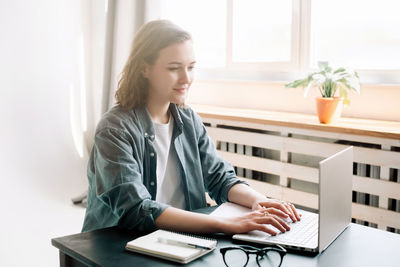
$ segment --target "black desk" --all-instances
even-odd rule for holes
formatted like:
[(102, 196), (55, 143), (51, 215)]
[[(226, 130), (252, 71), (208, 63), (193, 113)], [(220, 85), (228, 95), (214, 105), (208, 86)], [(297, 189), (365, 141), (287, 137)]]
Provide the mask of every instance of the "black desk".
[[(334, 243), (329, 246), (323, 253), (316, 256), (307, 256), (296, 254), (288, 253), (283, 260), (282, 267), (289, 266), (321, 266), (325, 267), (332, 266), (361, 266), (365, 267), (370, 266), (400, 266), (400, 235), (387, 232), (355, 224), (351, 224), (337, 239)], [(57, 238), (52, 239), (52, 244), (60, 250), (60, 265), (63, 266), (128, 266), (152, 267), (157, 266), (182, 266), (182, 265), (159, 259), (130, 252), (124, 250), (125, 244), (139, 235), (136, 233), (112, 227), (104, 229)], [(225, 266), (218, 248), (231, 245), (232, 241), (229, 236), (219, 235), (213, 235), (218, 241), (218, 247), (212, 252), (184, 266), (206, 266), (210, 267), (219, 266)]]

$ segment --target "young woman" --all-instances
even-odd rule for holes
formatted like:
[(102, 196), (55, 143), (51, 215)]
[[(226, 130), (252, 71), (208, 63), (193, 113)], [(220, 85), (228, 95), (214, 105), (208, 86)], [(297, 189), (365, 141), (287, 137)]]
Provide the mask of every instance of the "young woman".
[[(194, 76), (195, 59), (191, 35), (169, 21), (161, 20), (146, 23), (136, 35), (129, 58), (123, 70), (116, 95), (117, 105), (106, 113), (97, 126), (94, 146), (91, 153), (88, 168), (89, 189), (87, 210), (82, 231), (114, 226), (143, 231), (150, 231), (158, 228), (197, 233), (221, 232), (231, 234), (259, 230), (276, 234), (265, 225), (269, 224), (284, 232), (290, 229), (283, 219), (289, 217), (293, 222), (301, 219), (292, 203), (269, 199), (258, 193), (236, 177), (232, 166), (219, 157), (213, 144), (208, 136), (200, 118), (193, 110), (185, 106), (185, 100)], [(252, 208), (253, 211), (243, 216), (224, 219), (190, 211), (206, 206), (205, 191), (219, 204), (228, 201)]]

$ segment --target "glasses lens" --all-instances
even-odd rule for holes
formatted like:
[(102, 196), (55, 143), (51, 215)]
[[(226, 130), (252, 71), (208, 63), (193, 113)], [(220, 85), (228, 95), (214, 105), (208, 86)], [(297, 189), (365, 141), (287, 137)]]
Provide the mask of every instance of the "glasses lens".
[(230, 249), (232, 250), (227, 250), (225, 254), (225, 260), (226, 264), (230, 267), (243, 267), (246, 265), (247, 261), (247, 254), (243, 251), (239, 249)]
[(258, 255), (258, 260), (261, 266), (263, 266), (268, 267), (266, 266), (276, 267), (280, 266), (281, 262), (281, 256), (278, 252), (271, 250), (272, 251), (268, 251), (263, 257), (259, 256)]

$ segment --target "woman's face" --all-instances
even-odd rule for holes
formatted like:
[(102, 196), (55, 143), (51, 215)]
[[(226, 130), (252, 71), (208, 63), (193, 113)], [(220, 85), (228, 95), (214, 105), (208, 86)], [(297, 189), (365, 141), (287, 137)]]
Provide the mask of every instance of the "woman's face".
[(153, 65), (147, 65), (143, 72), (143, 76), (148, 79), (149, 85), (149, 90), (148, 101), (150, 101), (162, 104), (172, 103), (177, 104), (184, 104), (187, 94), (194, 77), (194, 71), (195, 59), (193, 45), (191, 39), (183, 42), (173, 44), (161, 50), (158, 57)]

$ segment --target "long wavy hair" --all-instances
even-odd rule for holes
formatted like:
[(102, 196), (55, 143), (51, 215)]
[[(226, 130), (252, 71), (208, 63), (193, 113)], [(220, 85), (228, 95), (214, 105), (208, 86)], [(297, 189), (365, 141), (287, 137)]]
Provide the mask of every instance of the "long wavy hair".
[(136, 34), (132, 45), (130, 54), (121, 74), (121, 77), (118, 83), (118, 88), (115, 94), (117, 104), (121, 105), (124, 109), (129, 110), (133, 108), (142, 107), (146, 104), (148, 93), (148, 80), (142, 76), (146, 63), (150, 66), (154, 64), (158, 57), (160, 50), (167, 47), (172, 44), (186, 41), (192, 39), (191, 35), (186, 31), (182, 29), (178, 26), (167, 20), (156, 20), (147, 23), (142, 26)]

